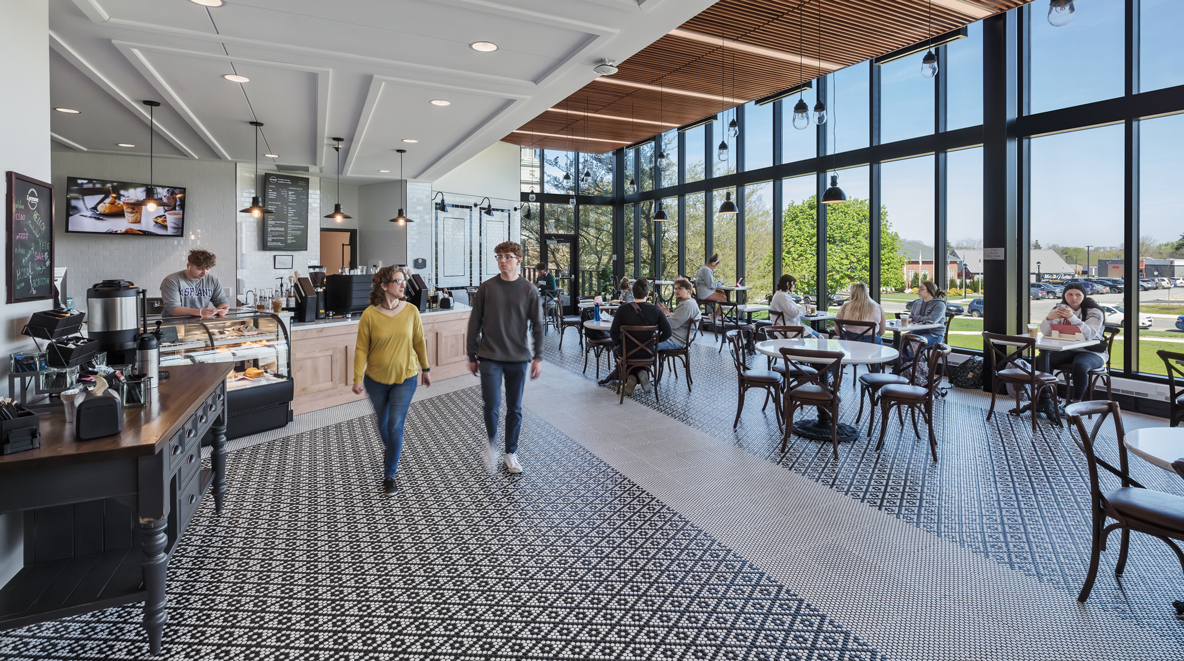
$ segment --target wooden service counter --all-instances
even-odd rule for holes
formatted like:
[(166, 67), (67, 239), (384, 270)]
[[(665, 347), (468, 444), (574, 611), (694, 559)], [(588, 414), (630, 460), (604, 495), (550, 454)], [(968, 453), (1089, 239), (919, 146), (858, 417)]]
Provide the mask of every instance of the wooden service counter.
[[(366, 395), (355, 395), (352, 391), (354, 353), (359, 320), (328, 319), (319, 321), (293, 324), (291, 335), (291, 360), (295, 394), (292, 406), (295, 415), (365, 399)], [(471, 307), (459, 304), (455, 309), (421, 312), (431, 376), (434, 382), (468, 373), (466, 350), (467, 330)]]
[[(18, 552), (0, 555), (0, 569), (20, 568), (0, 589), (0, 631), (133, 602), (145, 602), (143, 620), (152, 654), (159, 654), (166, 620), (165, 567), (210, 485), (220, 514), (226, 492), (226, 379), (232, 363), (209, 363), (163, 368), (171, 375), (153, 391), (145, 407), (125, 409), (122, 433), (88, 441), (75, 441), (73, 424), (65, 421), (64, 411), (40, 414), (41, 448), (0, 457), (0, 530), (23, 542)], [(201, 440), (208, 431), (212, 437), (212, 469), (201, 469)]]

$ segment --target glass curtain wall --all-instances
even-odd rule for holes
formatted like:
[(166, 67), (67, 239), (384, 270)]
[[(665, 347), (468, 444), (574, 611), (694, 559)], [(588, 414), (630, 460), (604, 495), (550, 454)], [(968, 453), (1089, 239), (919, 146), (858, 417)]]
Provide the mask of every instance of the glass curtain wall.
[(661, 154), (665, 157), (659, 160), (659, 166), (661, 171), (660, 184), (662, 188), (675, 186), (678, 182), (678, 131), (669, 131), (660, 135), (661, 145)]
[(983, 290), (981, 277), (983, 236), (983, 160), (982, 147), (950, 152), (947, 156), (947, 225), (949, 252), (957, 260), (956, 277), (949, 280), (947, 301), (962, 304), (967, 313), (952, 321), (947, 342), (953, 346), (977, 350), (981, 348)]
[(613, 277), (612, 268), (612, 206), (584, 205), (579, 208), (579, 292), (580, 296), (610, 295)]
[(685, 169), (685, 182), (690, 183), (701, 181), (705, 178), (706, 168), (704, 154), (707, 126), (701, 126), (684, 132), (686, 158)]
[(722, 281), (726, 284), (735, 284), (737, 277), (737, 218), (737, 214), (722, 214), (718, 213), (719, 206), (725, 201), (725, 193), (731, 193), (733, 202), (736, 200), (734, 188), (718, 189), (713, 192), (713, 205), (712, 214), (713, 232), (712, 236), (713, 246), (713, 253), (719, 256), (720, 262), (715, 271), (716, 279)]
[(745, 284), (755, 287), (747, 295), (747, 302), (752, 303), (765, 303), (771, 296), (774, 290), (773, 273), (774, 256), (773, 251), (773, 182), (765, 182), (744, 187), (744, 219), (745, 253), (742, 259), (745, 266)]
[(870, 206), (869, 167), (863, 166), (838, 171), (840, 187), (846, 192), (847, 202), (826, 204), (827, 254), (827, 291), (832, 295), (838, 295), (847, 298), (849, 286), (855, 282), (868, 283), (870, 272), (870, 236), (869, 232)]
[(693, 193), (685, 196), (685, 234), (686, 274), (693, 279), (698, 270), (705, 262), (707, 257), (706, 248), (706, 234), (705, 193)]
[(654, 223), (660, 234), (662, 276), (661, 279), (671, 281), (678, 276), (678, 197), (670, 197), (662, 200), (662, 205), (668, 219), (666, 222)]
[[(1184, 114), (1148, 120), (1140, 122), (1140, 221), (1139, 262), (1141, 275), (1147, 279), (1146, 288), (1139, 290), (1137, 319), (1129, 332), (1139, 332), (1139, 365), (1142, 372), (1166, 374), (1165, 363), (1155, 352), (1162, 350), (1184, 354), (1184, 345), (1178, 341), (1184, 337), (1184, 215), (1179, 204), (1178, 183), (1184, 176), (1184, 154), (1178, 147), (1179, 136), (1184, 135)], [(1103, 275), (1110, 275), (1110, 269), (1100, 269)]]
[(887, 316), (904, 311), (907, 304), (915, 299), (921, 281), (936, 280), (938, 269), (946, 268), (944, 251), (935, 251), (934, 178), (934, 156), (926, 156), (881, 164), (881, 192), (880, 231), (881, 251), (879, 268), (881, 288), (880, 300)]
[(653, 279), (655, 275), (654, 260), (654, 245), (655, 235), (653, 218), (654, 212), (654, 201), (645, 201), (638, 205), (640, 213), (637, 221), (638, 225), (640, 242), (639, 265), (637, 276)]
[(745, 171), (757, 170), (773, 165), (773, 128), (772, 123), (773, 103), (759, 106), (752, 102), (748, 102), (744, 107), (744, 129), (741, 135), (745, 145), (744, 166)]
[(796, 280), (795, 292), (802, 296), (815, 296), (817, 288), (817, 258), (816, 254), (817, 236), (817, 179), (813, 174), (782, 180), (782, 273), (794, 276)]
[[(574, 194), (577, 177), (576, 168), (576, 159), (574, 154), (570, 152), (555, 151), (547, 150), (544, 156), (544, 193)], [(564, 180), (564, 175), (569, 175), (569, 180)]]

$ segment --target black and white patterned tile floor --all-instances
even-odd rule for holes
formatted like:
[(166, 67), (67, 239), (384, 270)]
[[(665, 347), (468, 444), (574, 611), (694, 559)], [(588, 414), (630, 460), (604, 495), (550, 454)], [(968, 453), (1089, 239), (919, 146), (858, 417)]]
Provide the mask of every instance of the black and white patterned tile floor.
[[(987, 396), (954, 389), (937, 411), (940, 462), (932, 464), (926, 443), (916, 441), (893, 421), (882, 453), (877, 454), (866, 435), (854, 443), (840, 445), (840, 460), (832, 460), (830, 446), (793, 437), (784, 456), (771, 411), (761, 414), (759, 399), (749, 402), (736, 431), (731, 428), (736, 409), (735, 371), (729, 358), (718, 353), (710, 335), (693, 347), (694, 389), (689, 394), (682, 378), (661, 385), (661, 402), (638, 391), (634, 401), (712, 437), (726, 440), (751, 455), (777, 464), (859, 502), (1048, 585), (1076, 595), (1086, 570), (1090, 548), (1088, 478), (1083, 459), (1067, 432), (1042, 422), (1034, 440), (1029, 418), (1006, 415), (1010, 402), (1001, 399), (1003, 413), (984, 423)], [(1172, 553), (1160, 542), (1137, 536), (1132, 543), (1132, 562), (1121, 581), (1112, 574), (1115, 549), (1103, 556), (1102, 570), (1087, 607), (1126, 619), (1176, 642), (1184, 659), (1184, 623), (1175, 618), (1169, 602), (1184, 596), (1184, 578)], [(1184, 482), (1164, 471), (1132, 459), (1133, 473), (1149, 487), (1184, 495)], [(577, 343), (567, 342), (562, 353), (550, 337), (545, 347), (546, 359), (580, 375), (584, 359)], [(841, 420), (853, 421), (859, 404), (848, 384)], [(1166, 424), (1162, 420), (1136, 415), (1124, 416), (1127, 429)], [(1104, 437), (1110, 448), (1117, 448), (1112, 428)], [(592, 382), (592, 365), (583, 380)]]
[[(376, 478), (382, 450), (370, 415), (235, 451), (228, 463), (230, 494), (224, 515), (216, 516), (206, 501), (170, 563), (165, 659), (759, 659), (874, 660), (882, 654), (528, 410), (523, 440), (528, 473), (486, 475), (477, 460), (482, 434), (479, 388), (468, 388), (413, 404), (396, 498), (380, 495)], [(128, 606), (0, 633), (0, 659), (149, 659), (138, 606)]]

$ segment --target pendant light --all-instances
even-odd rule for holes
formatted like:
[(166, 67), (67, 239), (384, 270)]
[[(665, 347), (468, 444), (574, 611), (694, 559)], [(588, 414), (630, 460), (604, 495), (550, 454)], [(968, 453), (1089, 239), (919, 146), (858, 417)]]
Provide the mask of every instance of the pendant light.
[[(838, 185), (838, 175), (835, 173), (831, 173), (830, 185), (824, 192), (821, 203), (826, 204), (845, 202), (847, 201), (847, 197), (844, 191)], [(834, 128), (834, 148), (832, 151), (832, 166), (834, 161), (834, 154), (837, 153), (837, 128)], [(835, 91), (835, 105), (837, 109), (837, 88)], [(831, 123), (833, 129), (837, 121), (837, 113), (836, 115), (836, 121)]]
[(930, 0), (928, 5), (929, 17), (929, 26), (928, 31), (930, 47), (928, 51), (924, 56), (922, 61), (921, 70), (922, 76), (926, 78), (932, 78), (936, 76), (938, 72), (937, 58), (932, 48), (932, 0)]
[[(729, 124), (728, 132), (732, 139), (737, 139), (740, 132), (737, 117), (737, 111), (735, 105), (733, 106), (733, 117)], [(731, 97), (733, 104), (735, 103), (735, 51), (732, 52), (732, 63), (731, 72), (732, 76), (731, 93)]]
[[(821, 96), (816, 94), (816, 102), (813, 109), (815, 123), (820, 126), (825, 124), (827, 120), (827, 111), (826, 106)], [(818, 12), (817, 47), (817, 59), (821, 63), (821, 34), (822, 12), (822, 0), (819, 0)]]
[[(262, 206), (260, 198), (257, 194), (252, 197), (252, 204), (247, 208), (240, 210), (240, 213), (250, 213), (253, 217), (258, 218), (265, 214), (273, 214), (273, 210)], [(258, 174), (258, 141), (260, 130), (264, 123), (256, 121), (252, 121), (248, 123), (255, 128), (255, 181), (257, 186), (259, 181)]]
[(142, 202), (145, 209), (150, 212), (155, 211), (158, 206), (162, 206), (165, 204), (156, 197), (156, 193), (154, 185), (154, 151), (153, 147), (154, 133), (154, 108), (161, 106), (160, 102), (152, 100), (144, 100), (143, 104), (149, 107), (150, 117), (150, 171), (149, 184), (146, 197)]
[(653, 222), (663, 222), (668, 220), (667, 216), (664, 210), (661, 200), (657, 200), (657, 210), (652, 219)]
[[(588, 100), (586, 96), (585, 103), (584, 127), (585, 147), (587, 149), (588, 141)], [(581, 184), (581, 192), (585, 192), (583, 190), (590, 182), (591, 172), (590, 174), (590, 169), (585, 166), (585, 169), (582, 175)]]
[[(660, 132), (657, 137), (658, 152), (656, 157), (658, 162), (664, 161), (666, 157), (663, 145), (662, 135)], [(660, 122), (664, 123), (664, 83), (660, 83)]]
[(792, 123), (795, 129), (802, 130), (807, 129), (810, 123), (809, 118), (809, 108), (804, 99), (804, 51), (803, 42), (804, 2), (799, 8), (799, 48), (798, 52), (800, 60), (799, 65), (799, 99), (793, 109), (793, 114)]
[[(725, 38), (721, 32), (721, 109), (720, 114), (722, 115), (725, 111), (726, 70), (725, 51)], [(721, 132), (721, 141), (717, 148), (717, 152), (718, 160), (723, 161), (729, 160), (729, 148), (725, 138), (723, 140), (723, 132)]]
[(1055, 27), (1061, 27), (1066, 25), (1072, 21), (1075, 11), (1074, 0), (1050, 0), (1049, 11), (1047, 16), (1049, 23)]
[(738, 210), (731, 198), (731, 192), (727, 191), (725, 194), (725, 200), (721, 205), (718, 211), (719, 214), (726, 215), (734, 215), (738, 213)]
[(335, 204), (333, 213), (325, 216), (324, 218), (337, 220), (335, 222), (340, 222), (345, 219), (349, 219), (353, 218), (344, 213), (340, 201), (340, 174), (341, 170), (340, 161), (340, 154), (341, 144), (345, 138), (335, 137), (331, 139), (337, 143), (332, 147), (337, 153), (337, 203)]
[(400, 189), (401, 204), (398, 209), (398, 213), (396, 217), (389, 220), (389, 222), (395, 222), (402, 226), (406, 223), (415, 222), (404, 215), (405, 194), (407, 183), (403, 176), (403, 156), (407, 151), (404, 149), (396, 149), (395, 151), (400, 155), (400, 169), (401, 191)]

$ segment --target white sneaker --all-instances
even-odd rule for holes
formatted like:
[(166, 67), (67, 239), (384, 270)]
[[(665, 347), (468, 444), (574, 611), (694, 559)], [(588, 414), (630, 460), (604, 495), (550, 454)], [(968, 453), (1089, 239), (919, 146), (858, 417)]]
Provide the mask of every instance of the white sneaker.
[(495, 443), (491, 441), (483, 452), (482, 455), (482, 460), (486, 471), (491, 473), (495, 471), (496, 467), (496, 447)]
[(650, 393), (652, 390), (652, 386), (650, 381), (650, 377), (648, 371), (641, 371), (638, 375), (638, 379), (640, 383), (642, 390), (646, 393)]
[(635, 388), (637, 384), (637, 378), (633, 375), (629, 375), (624, 386), (624, 394), (627, 396), (632, 396)]
[(516, 474), (522, 472), (522, 467), (518, 461), (515, 453), (509, 453), (504, 456), (504, 464), (508, 472), (512, 474)]

